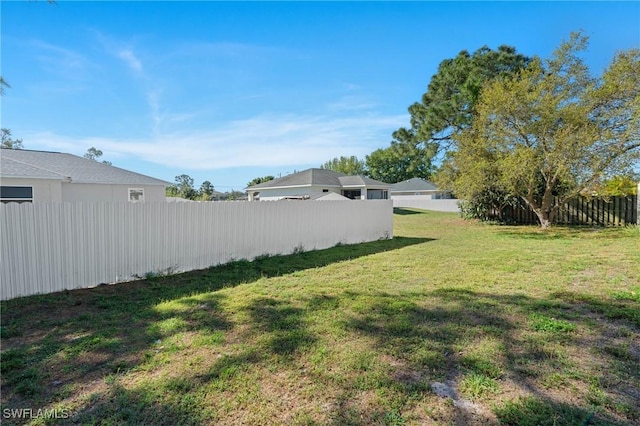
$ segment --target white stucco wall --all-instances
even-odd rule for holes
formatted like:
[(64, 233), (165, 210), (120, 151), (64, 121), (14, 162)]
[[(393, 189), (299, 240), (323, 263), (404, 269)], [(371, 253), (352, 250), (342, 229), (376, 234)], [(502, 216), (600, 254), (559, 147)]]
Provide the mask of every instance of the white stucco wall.
[(435, 191), (403, 191), (399, 192), (395, 190), (391, 195), (391, 199), (402, 199), (406, 197), (419, 197), (419, 199), (433, 199), (434, 197)]
[(459, 212), (460, 210), (458, 203), (461, 200), (455, 199), (432, 199), (430, 195), (428, 196), (424, 195), (404, 196), (392, 195), (391, 198), (393, 202), (393, 206), (396, 208), (413, 208), (436, 211), (449, 212)]
[(35, 179), (13, 178), (7, 178), (3, 177), (0, 181), (1, 186), (29, 186), (33, 188), (33, 203), (48, 202), (58, 202), (62, 201), (62, 191), (61, 187), (62, 181), (53, 179)]
[(70, 183), (62, 183), (62, 201), (67, 202), (93, 202), (97, 201), (116, 202), (128, 202), (129, 198), (128, 188), (140, 188), (144, 189), (144, 202), (152, 202), (165, 201), (165, 190), (163, 186), (155, 185), (122, 185)]
[(391, 199), (405, 199), (405, 197), (416, 197), (416, 199), (451, 199), (451, 193), (444, 191), (393, 191), (391, 194)]

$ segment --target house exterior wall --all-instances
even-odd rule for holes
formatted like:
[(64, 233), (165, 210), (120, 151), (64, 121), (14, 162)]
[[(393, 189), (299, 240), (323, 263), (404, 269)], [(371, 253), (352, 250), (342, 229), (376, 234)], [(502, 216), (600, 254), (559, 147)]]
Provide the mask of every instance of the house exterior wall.
[(402, 197), (420, 197), (420, 199), (451, 199), (451, 193), (444, 191), (421, 191), (394, 191), (390, 194), (392, 199)]
[(323, 192), (323, 190), (327, 190), (328, 192), (341, 193), (339, 188), (324, 186), (304, 186), (306, 187), (267, 189), (261, 190), (258, 198), (262, 201), (269, 201), (278, 200), (284, 197), (308, 195), (315, 192)]
[(434, 191), (393, 191), (391, 194), (391, 198), (394, 199), (401, 197), (418, 197), (418, 196), (422, 199), (432, 199), (433, 197)]
[(48, 202), (58, 202), (62, 201), (62, 190), (61, 188), (62, 184), (61, 180), (53, 179), (39, 179), (17, 178), (6, 178), (2, 177), (0, 184), (3, 186), (30, 186), (33, 190), (33, 203)]
[(140, 188), (144, 189), (144, 202), (152, 202), (165, 201), (165, 190), (163, 186), (157, 185), (139, 185), (133, 184), (129, 185), (115, 184), (94, 184), (72, 183), (62, 183), (62, 201), (67, 202), (96, 202), (100, 201), (109, 202), (129, 202), (129, 188)]
[(461, 212), (458, 203), (461, 200), (455, 199), (432, 199), (430, 195), (409, 195), (405, 196), (397, 195), (392, 195), (391, 199), (392, 199), (394, 208), (413, 208), (436, 211), (449, 212)]

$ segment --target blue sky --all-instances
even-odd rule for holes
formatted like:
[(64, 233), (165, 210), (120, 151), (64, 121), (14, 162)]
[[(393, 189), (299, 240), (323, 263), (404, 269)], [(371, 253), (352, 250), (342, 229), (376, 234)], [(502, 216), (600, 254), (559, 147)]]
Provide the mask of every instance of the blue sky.
[(502, 44), (515, 46), (520, 53), (545, 57), (573, 30), (583, 30), (590, 38), (590, 46), (584, 57), (593, 73), (600, 74), (616, 51), (640, 46), (640, 2), (629, 2), (125, 2), (1, 2), (1, 69), (3, 77), (11, 86), (2, 98), (2, 127), (10, 128), (26, 149), (53, 150), (83, 155), (89, 147), (99, 148), (113, 165), (173, 182), (176, 175), (186, 173), (193, 177), (197, 186), (207, 179), (220, 191), (241, 190), (251, 178), (269, 174), (277, 176), (320, 165), (333, 157), (355, 155), (362, 158), (373, 150), (388, 146), (393, 131), (408, 124), (407, 106), (420, 99), (439, 63), (463, 50), (474, 51), (484, 45), (495, 48)]

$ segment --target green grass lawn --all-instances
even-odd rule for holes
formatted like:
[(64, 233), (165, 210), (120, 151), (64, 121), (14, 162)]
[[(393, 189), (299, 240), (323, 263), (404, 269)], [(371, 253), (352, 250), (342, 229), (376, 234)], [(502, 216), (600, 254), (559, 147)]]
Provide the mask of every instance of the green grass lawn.
[[(395, 239), (280, 257), (263, 257), (253, 262), (239, 261), (215, 268), (167, 277), (149, 275), (147, 280), (2, 302), (2, 422), (19, 425), (26, 421), (6, 418), (8, 409), (55, 410), (61, 419), (31, 418), (31, 424), (319, 424), (351, 425), (390, 424), (622, 425), (640, 423), (640, 231), (636, 228), (554, 228), (544, 233), (535, 227), (494, 226), (463, 221), (453, 214), (398, 210), (395, 215)], [(456, 394), (454, 399), (436, 395), (433, 383), (442, 383)]]

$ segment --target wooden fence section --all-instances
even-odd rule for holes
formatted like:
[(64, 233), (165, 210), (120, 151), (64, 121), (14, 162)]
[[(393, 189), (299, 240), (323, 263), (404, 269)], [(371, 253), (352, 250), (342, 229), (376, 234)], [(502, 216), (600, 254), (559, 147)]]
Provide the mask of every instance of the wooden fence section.
[[(638, 224), (638, 197), (633, 195), (628, 197), (590, 198), (579, 197), (564, 204), (554, 220), (554, 224), (567, 225), (617, 226)], [(502, 220), (513, 223), (522, 224), (535, 224), (539, 223), (537, 216), (529, 207), (507, 207), (501, 212)]]
[(252, 259), (261, 255), (287, 254), (297, 250), (325, 249), (339, 243), (350, 244), (393, 237), (393, 212), (391, 200), (346, 201), (205, 202), (197, 203), (51, 203), (0, 204), (0, 267), (1, 299), (79, 288), (130, 280), (147, 273), (171, 270), (177, 272), (199, 269), (239, 259)]

